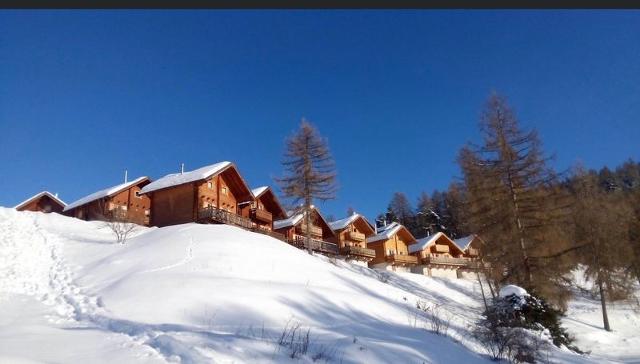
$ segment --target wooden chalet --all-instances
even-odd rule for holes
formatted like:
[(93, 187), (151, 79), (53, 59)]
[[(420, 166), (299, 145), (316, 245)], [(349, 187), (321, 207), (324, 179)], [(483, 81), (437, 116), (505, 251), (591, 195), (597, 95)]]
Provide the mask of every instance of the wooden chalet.
[[(273, 221), (278, 220), (287, 219), (287, 213), (278, 200), (275, 194), (269, 186), (262, 186), (252, 190), (254, 200), (251, 204), (247, 204), (242, 207), (242, 215), (247, 216), (253, 221), (258, 231), (273, 231)], [(279, 237), (284, 240), (284, 235)]]
[(375, 235), (375, 229), (367, 220), (364, 216), (355, 213), (346, 218), (329, 223), (329, 224), (335, 235), (330, 241), (337, 244), (340, 254), (350, 259), (369, 262), (376, 256), (375, 250), (367, 248), (366, 238), (371, 237)]
[(480, 237), (474, 234), (468, 236), (457, 239), (454, 240), (455, 244), (463, 251), (463, 256), (467, 258), (474, 259), (479, 258), (481, 247), (485, 243)]
[(43, 191), (27, 199), (14, 207), (17, 211), (32, 211), (48, 213), (53, 212), (58, 213), (62, 213), (65, 207), (66, 207), (66, 203), (57, 197), (57, 194), (52, 194), (47, 191)]
[(417, 258), (409, 253), (409, 246), (415, 244), (416, 240), (406, 227), (396, 222), (392, 223), (377, 229), (376, 235), (366, 238), (367, 247), (375, 251), (375, 258), (369, 262), (369, 267), (396, 270), (403, 270), (408, 271), (411, 267), (417, 263)]
[(149, 184), (142, 189), (141, 193), (151, 199), (151, 225), (160, 227), (192, 222), (207, 223), (221, 223), (239, 226), (248, 229), (252, 229), (254, 224), (249, 217), (249, 208), (254, 200), (253, 194), (233, 163), (226, 161), (202, 167), (192, 171), (169, 174)]
[(285, 241), (299, 248), (303, 249), (310, 248), (315, 251), (329, 255), (339, 255), (338, 245), (331, 241), (335, 239), (335, 234), (325, 219), (320, 213), (317, 208), (313, 207), (311, 211), (311, 222), (310, 227), (311, 239), (307, 243), (306, 234), (306, 226), (303, 212), (296, 213), (292, 213), (289, 218), (281, 220), (274, 221), (273, 226), (276, 232), (284, 235)]
[(98, 191), (82, 198), (66, 206), (63, 212), (65, 215), (78, 218), (84, 220), (98, 220), (109, 221), (115, 219), (135, 223), (141, 225), (149, 225), (150, 201), (148, 197), (141, 194), (141, 189), (151, 183), (148, 177), (141, 177), (132, 181), (127, 182)]
[(471, 251), (475, 256), (471, 256), (465, 253), (465, 249), (470, 249), (471, 238), (460, 242), (467, 244), (463, 249), (457, 243), (442, 232), (439, 232), (424, 238), (419, 239), (417, 243), (410, 248), (410, 253), (418, 258), (418, 265), (412, 270), (416, 273), (424, 274), (430, 276), (438, 276), (456, 278), (462, 277), (464, 272), (470, 272), (477, 268), (477, 251)]

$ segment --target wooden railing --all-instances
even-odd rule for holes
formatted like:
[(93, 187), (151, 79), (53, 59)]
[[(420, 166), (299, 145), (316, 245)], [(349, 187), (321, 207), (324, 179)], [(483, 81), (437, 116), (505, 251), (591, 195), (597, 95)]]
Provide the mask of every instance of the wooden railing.
[(470, 260), (467, 258), (460, 258), (444, 256), (427, 256), (422, 258), (422, 262), (426, 264), (450, 265), (456, 265), (465, 266), (469, 264)]
[(374, 258), (376, 254), (374, 249), (363, 248), (358, 246), (346, 246), (342, 248), (341, 249), (341, 254), (346, 255), (360, 256), (365, 257)]
[[(314, 225), (310, 225), (310, 229), (311, 235), (318, 236), (322, 236), (322, 228), (318, 226)], [(306, 233), (306, 229), (307, 227), (304, 221), (299, 225), (300, 229), (300, 230), (303, 234)]]
[(209, 206), (201, 209), (198, 212), (198, 220), (205, 220), (209, 219), (218, 222), (226, 224), (234, 225), (248, 229), (253, 229), (253, 223), (251, 220), (231, 212), (225, 210), (219, 209), (213, 206)]
[(365, 234), (358, 232), (354, 231), (350, 231), (349, 233), (348, 231), (347, 237), (349, 240), (356, 241), (364, 241), (365, 239)]
[(325, 253), (336, 255), (338, 254), (338, 249), (337, 245), (333, 243), (329, 243), (324, 241), (312, 238), (308, 239), (306, 237), (298, 235), (294, 235), (293, 239), (289, 240), (289, 243), (301, 249), (309, 249), (320, 252)]
[(407, 264), (417, 264), (417, 258), (416, 256), (408, 255), (395, 254), (391, 254), (386, 256), (386, 260), (394, 263)]
[(478, 249), (472, 248), (468, 248), (467, 253), (471, 256), (478, 256), (479, 254), (479, 253)]
[(438, 244), (436, 244), (435, 247), (436, 252), (441, 253), (448, 253), (450, 250), (448, 245)]
[(251, 209), (251, 215), (254, 219), (269, 223), (272, 222), (272, 214), (269, 212), (265, 210), (257, 209), (253, 208), (255, 209)]
[(283, 234), (273, 231), (257, 227), (257, 228), (252, 229), (253, 232), (255, 232), (270, 236), (277, 239), (284, 241), (286, 241), (286, 236)]

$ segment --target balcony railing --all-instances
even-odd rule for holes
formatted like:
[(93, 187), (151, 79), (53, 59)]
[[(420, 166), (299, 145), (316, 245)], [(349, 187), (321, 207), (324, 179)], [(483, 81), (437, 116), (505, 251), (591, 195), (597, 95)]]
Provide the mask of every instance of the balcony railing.
[(231, 212), (217, 208), (213, 206), (209, 206), (201, 209), (198, 212), (198, 220), (210, 220), (221, 223), (239, 226), (248, 229), (252, 229), (254, 224), (251, 220)]
[(277, 239), (284, 241), (286, 241), (286, 236), (283, 234), (273, 231), (257, 227), (253, 229), (252, 230), (252, 231), (266, 235), (270, 236)]
[(469, 249), (467, 251), (468, 255), (473, 256), (478, 256), (479, 254), (479, 253), (478, 249), (472, 248), (467, 248)]
[(448, 245), (438, 244), (436, 244), (435, 247), (436, 252), (441, 253), (448, 253), (450, 250)]
[(374, 258), (376, 254), (374, 249), (363, 248), (358, 246), (346, 246), (342, 248), (341, 249), (341, 254), (349, 256), (357, 256), (370, 258)]
[[(322, 237), (322, 228), (318, 226), (314, 225), (310, 225), (310, 231), (311, 235), (318, 237)], [(300, 230), (304, 236), (307, 230), (307, 226), (304, 221), (299, 225)]]
[(444, 256), (426, 256), (421, 259), (423, 263), (428, 264), (447, 265), (451, 265), (466, 266), (470, 263), (470, 259), (466, 258), (460, 258)]
[(365, 234), (358, 232), (354, 231), (350, 231), (349, 233), (348, 231), (347, 237), (349, 240), (356, 241), (360, 242), (365, 240)]
[(393, 263), (400, 264), (417, 264), (417, 257), (410, 255), (391, 254), (386, 256), (386, 260)]
[(257, 209), (253, 208), (255, 209), (251, 209), (251, 216), (253, 219), (268, 223), (272, 223), (272, 214), (269, 212), (265, 210)]
[(306, 237), (298, 235), (294, 235), (293, 239), (289, 240), (289, 243), (301, 249), (309, 249), (320, 252), (325, 253), (336, 255), (338, 254), (338, 249), (337, 245), (333, 243), (329, 243), (321, 240), (311, 238), (307, 240)]

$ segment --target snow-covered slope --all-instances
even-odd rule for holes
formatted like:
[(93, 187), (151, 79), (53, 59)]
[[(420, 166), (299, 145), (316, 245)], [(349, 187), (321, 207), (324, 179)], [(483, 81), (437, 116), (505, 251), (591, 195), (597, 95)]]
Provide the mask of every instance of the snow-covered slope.
[[(109, 231), (99, 222), (86, 222), (53, 214), (22, 212), (0, 208), (0, 356), (0, 362), (136, 362), (153, 363), (176, 362), (190, 363), (211, 362), (304, 362), (321, 361), (351, 363), (473, 363), (488, 362), (480, 345), (468, 336), (468, 327), (481, 313), (481, 298), (478, 285), (473, 281), (430, 278), (413, 274), (384, 273), (319, 256), (313, 256), (274, 239), (229, 226), (188, 224), (162, 228), (142, 228), (125, 245), (115, 244)], [(299, 324), (303, 333), (310, 329), (308, 354), (292, 358), (291, 345), (278, 345), (282, 333)], [(452, 321), (447, 335), (437, 335), (427, 330), (428, 323), (416, 308), (417, 301), (439, 309), (440, 315)], [(554, 350), (551, 357), (562, 362), (601, 361), (560, 350)], [(638, 352), (628, 352), (626, 359), (639, 358)]]

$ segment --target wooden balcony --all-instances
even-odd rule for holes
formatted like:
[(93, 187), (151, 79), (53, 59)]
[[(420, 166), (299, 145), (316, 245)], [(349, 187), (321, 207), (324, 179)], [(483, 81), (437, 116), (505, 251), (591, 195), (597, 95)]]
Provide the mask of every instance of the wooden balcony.
[[(318, 226), (311, 224), (310, 227), (310, 232), (312, 236), (317, 237), (322, 237), (322, 228)], [(298, 226), (301, 233), (300, 235), (305, 235), (307, 228), (307, 227), (304, 221), (302, 221)]]
[(358, 242), (361, 242), (365, 240), (365, 234), (358, 232), (354, 231), (350, 231), (347, 235), (347, 239)]
[(450, 250), (448, 245), (438, 244), (436, 244), (435, 247), (435, 251), (438, 253), (449, 253)]
[(423, 264), (444, 265), (466, 266), (470, 263), (470, 259), (466, 258), (460, 258), (444, 256), (434, 256), (428, 255), (430, 256), (422, 257), (421, 261)]
[(253, 208), (255, 209), (251, 209), (251, 218), (255, 220), (267, 223), (271, 223), (272, 221), (272, 214), (269, 212), (265, 210), (257, 209)]
[(329, 243), (321, 240), (312, 238), (308, 240), (303, 236), (298, 235), (294, 235), (293, 239), (289, 240), (289, 243), (301, 249), (306, 249), (310, 248), (311, 250), (316, 251), (327, 254), (336, 255), (338, 254), (338, 249), (337, 245), (333, 243)]
[(467, 253), (468, 255), (473, 256), (474, 256), (474, 257), (479, 255), (479, 253), (478, 249), (472, 248), (468, 248)]
[(392, 254), (386, 256), (386, 261), (390, 262), (394, 264), (406, 265), (407, 264), (417, 264), (418, 261), (416, 256), (408, 255)]
[(346, 246), (342, 248), (341, 249), (341, 254), (344, 255), (349, 256), (353, 256), (367, 258), (375, 258), (375, 250), (366, 248), (364, 248), (357, 246)]
[(251, 220), (231, 212), (225, 210), (219, 209), (213, 206), (209, 206), (201, 209), (198, 212), (198, 221), (206, 222), (211, 221), (225, 224), (238, 226), (247, 229), (252, 229), (254, 225)]

